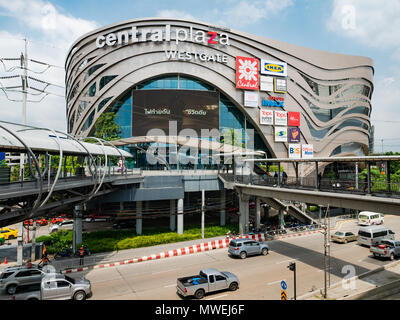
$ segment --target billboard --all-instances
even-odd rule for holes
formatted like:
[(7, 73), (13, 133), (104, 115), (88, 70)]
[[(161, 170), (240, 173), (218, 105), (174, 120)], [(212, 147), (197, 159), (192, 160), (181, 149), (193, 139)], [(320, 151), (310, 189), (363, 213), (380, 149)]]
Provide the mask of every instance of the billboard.
[(273, 112), (272, 110), (268, 110), (260, 109), (260, 124), (265, 125), (273, 125)]
[(288, 130), (288, 141), (291, 143), (299, 143), (300, 141), (300, 129), (296, 127), (290, 127)]
[[(199, 137), (201, 134), (201, 129), (219, 129), (219, 93), (210, 91), (186, 90), (140, 90), (133, 91), (132, 136), (146, 136), (150, 129), (162, 129), (166, 135), (177, 135), (183, 129), (194, 129)], [(177, 133), (169, 133), (169, 121), (177, 121)]]
[(302, 158), (313, 158), (313, 146), (312, 144), (308, 144), (306, 145), (302, 145)]
[(289, 144), (288, 153), (289, 151), (289, 158), (296, 159), (300, 159), (301, 157), (301, 148), (300, 144)]
[(253, 90), (259, 90), (259, 60), (254, 58), (236, 56), (236, 88), (242, 89)]
[(261, 59), (261, 65), (260, 72), (261, 74), (277, 76), (281, 76), (286, 77), (287, 75), (287, 65), (285, 62), (281, 62)]
[(287, 127), (275, 127), (275, 142), (287, 142)]
[(274, 81), (274, 92), (283, 93), (287, 92), (287, 84), (286, 79), (281, 79), (275, 78)]
[(285, 111), (274, 111), (275, 115), (275, 125), (278, 125), (287, 126), (287, 112)]
[(270, 76), (262, 76), (261, 74), (260, 79), (260, 90), (263, 91), (268, 91), (273, 92), (274, 90), (274, 78)]
[(258, 92), (256, 91), (245, 91), (244, 94), (244, 106), (247, 107), (257, 107), (258, 105)]
[(300, 126), (300, 112), (288, 112), (288, 126)]

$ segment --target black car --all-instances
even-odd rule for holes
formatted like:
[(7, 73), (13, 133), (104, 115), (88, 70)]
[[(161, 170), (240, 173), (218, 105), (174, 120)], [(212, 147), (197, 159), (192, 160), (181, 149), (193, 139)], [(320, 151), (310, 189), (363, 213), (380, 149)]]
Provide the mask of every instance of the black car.
[(136, 226), (136, 221), (134, 220), (118, 220), (113, 223), (112, 227), (116, 229), (131, 228), (135, 228)]

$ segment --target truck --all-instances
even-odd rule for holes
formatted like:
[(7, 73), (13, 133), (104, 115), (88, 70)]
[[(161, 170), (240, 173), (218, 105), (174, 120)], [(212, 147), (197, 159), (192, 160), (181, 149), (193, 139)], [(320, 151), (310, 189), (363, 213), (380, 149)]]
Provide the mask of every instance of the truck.
[(92, 296), (91, 286), (90, 281), (84, 278), (76, 279), (60, 274), (55, 274), (44, 277), (40, 282), (18, 285), (13, 291), (11, 300), (65, 300), (69, 299), (78, 300), (84, 300)]
[(396, 256), (400, 256), (400, 242), (390, 239), (383, 239), (371, 245), (370, 250), (373, 253), (374, 257), (382, 257), (389, 258), (393, 261), (394, 260)]
[(193, 296), (197, 299), (202, 299), (206, 294), (222, 290), (227, 290), (234, 291), (239, 288), (239, 280), (237, 276), (229, 272), (225, 271), (220, 272), (217, 269), (211, 268), (200, 270), (199, 274), (192, 276), (180, 278), (177, 279), (177, 292), (180, 296), (184, 297)]

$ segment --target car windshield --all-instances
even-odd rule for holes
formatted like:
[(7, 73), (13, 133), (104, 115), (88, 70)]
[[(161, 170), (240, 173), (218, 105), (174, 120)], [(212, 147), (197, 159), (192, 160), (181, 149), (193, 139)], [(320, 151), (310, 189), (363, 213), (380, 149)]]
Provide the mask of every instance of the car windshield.
[(360, 215), (359, 218), (362, 219), (368, 219), (368, 216), (364, 215)]
[(241, 245), (241, 243), (239, 242), (231, 241), (229, 245), (233, 247), (240, 247)]
[(335, 235), (340, 236), (344, 236), (344, 233), (342, 232), (336, 232)]

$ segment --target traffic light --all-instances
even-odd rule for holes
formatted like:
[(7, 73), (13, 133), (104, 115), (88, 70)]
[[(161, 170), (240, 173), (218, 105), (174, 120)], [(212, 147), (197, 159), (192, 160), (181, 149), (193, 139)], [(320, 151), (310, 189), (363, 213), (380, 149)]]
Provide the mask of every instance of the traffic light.
[(289, 264), (290, 265), (286, 267), (288, 268), (292, 271), (295, 271), (296, 269), (296, 263), (293, 262)]

